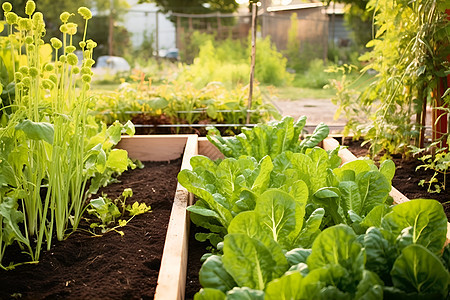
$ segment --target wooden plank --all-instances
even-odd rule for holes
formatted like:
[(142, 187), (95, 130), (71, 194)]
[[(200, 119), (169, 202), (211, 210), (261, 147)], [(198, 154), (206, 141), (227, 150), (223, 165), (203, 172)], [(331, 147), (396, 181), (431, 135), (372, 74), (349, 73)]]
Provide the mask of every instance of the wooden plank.
[(182, 154), (187, 141), (190, 136), (197, 136), (195, 135), (137, 135), (132, 137), (124, 136), (117, 146), (119, 148), (127, 150), (131, 158), (138, 159), (142, 161), (165, 161), (179, 158)]
[[(170, 217), (159, 275), (154, 299), (158, 300), (173, 299), (181, 300), (184, 299), (186, 278), (189, 232), (190, 222), (189, 215), (186, 208), (193, 203), (193, 195), (178, 183)], [(191, 169), (190, 163), (190, 158), (198, 153), (198, 143), (196, 134), (188, 137), (182, 163), (181, 169)]]
[[(394, 204), (398, 204), (410, 201), (408, 198), (401, 193), (394, 187), (393, 186), (389, 195), (393, 197), (394, 201)], [(357, 158), (357, 157), (351, 153), (348, 149), (342, 149), (339, 151), (339, 155), (341, 158), (343, 163), (358, 159)], [(339, 143), (336, 139), (328, 137), (323, 142), (323, 148), (326, 150), (332, 150), (341, 145)], [(445, 245), (449, 244), (450, 242), (450, 224), (448, 221), (447, 224), (447, 233), (446, 237), (447, 237)]]
[(214, 160), (221, 158), (224, 158), (224, 155), (211, 143), (209, 141), (206, 137), (199, 137), (198, 140), (198, 154), (206, 156)]

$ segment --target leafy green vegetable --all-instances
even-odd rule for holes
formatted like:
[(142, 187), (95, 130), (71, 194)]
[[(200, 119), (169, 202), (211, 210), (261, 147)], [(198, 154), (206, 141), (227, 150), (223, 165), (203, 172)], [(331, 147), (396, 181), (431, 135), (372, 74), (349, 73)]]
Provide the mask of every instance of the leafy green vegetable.
[[(390, 234), (390, 239), (397, 239), (398, 242), (403, 241), (403, 246), (410, 244), (419, 244), (426, 247), (427, 249), (436, 254), (440, 254), (446, 240), (447, 224), (447, 219), (441, 204), (435, 200), (418, 199), (402, 203), (393, 207), (391, 212), (385, 215), (382, 221), (381, 227)], [(409, 232), (410, 234), (409, 242), (404, 239), (398, 239), (399, 236)], [(410, 229), (406, 233), (405, 229)]]
[(213, 255), (208, 257), (201, 267), (199, 275), (199, 280), (202, 286), (205, 288), (217, 289), (225, 293), (226, 292), (236, 286), (236, 283), (229, 273), (225, 269), (222, 262), (222, 257), (217, 255)]
[(393, 283), (395, 287), (407, 293), (413, 292), (415, 293), (427, 295), (432, 299), (432, 295), (439, 295), (443, 299), (448, 296), (448, 287), (450, 283), (450, 276), (448, 270), (446, 270), (442, 263), (433, 253), (423, 246), (419, 244), (411, 244), (403, 249), (401, 254), (394, 263), (391, 273)]
[(213, 144), (227, 157), (231, 157), (238, 158), (243, 155), (251, 156), (259, 160), (268, 155), (273, 159), (280, 154), (286, 151), (299, 152), (303, 152), (308, 148), (312, 148), (318, 145), (324, 139), (328, 136), (329, 130), (328, 126), (322, 123), (320, 123), (311, 136), (300, 142), (300, 136), (306, 123), (306, 117), (302, 116), (295, 123), (292, 117), (284, 117), (281, 121), (264, 124), (259, 124), (252, 129), (243, 128), (242, 133), (234, 137), (228, 138), (223, 138), (217, 130), (210, 130), (207, 136), (208, 140)]

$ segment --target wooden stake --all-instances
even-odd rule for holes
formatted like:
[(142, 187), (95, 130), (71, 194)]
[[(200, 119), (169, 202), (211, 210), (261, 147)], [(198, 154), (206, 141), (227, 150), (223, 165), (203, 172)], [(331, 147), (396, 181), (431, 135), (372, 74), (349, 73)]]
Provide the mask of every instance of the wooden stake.
[(256, 27), (257, 13), (257, 5), (256, 3), (252, 3), (252, 21), (251, 28), (252, 32), (251, 57), (251, 66), (250, 75), (249, 90), (248, 105), (246, 123), (249, 124), (250, 122), (250, 112), (252, 104), (253, 87), (254, 75), (255, 64), (256, 48), (256, 33), (257, 25)]

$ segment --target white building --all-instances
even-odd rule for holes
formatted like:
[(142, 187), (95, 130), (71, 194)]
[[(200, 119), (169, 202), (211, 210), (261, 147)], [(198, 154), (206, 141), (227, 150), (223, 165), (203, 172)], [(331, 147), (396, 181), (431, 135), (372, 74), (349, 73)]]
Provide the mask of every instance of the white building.
[(148, 37), (153, 35), (154, 42), (158, 44), (158, 49), (170, 49), (176, 47), (176, 30), (174, 24), (167, 19), (162, 13), (158, 13), (158, 7), (153, 3), (149, 3), (137, 4), (138, 0), (128, 0), (131, 9), (124, 15), (124, 20), (123, 24), (131, 34), (131, 42), (134, 47), (138, 47), (143, 43), (145, 33)]

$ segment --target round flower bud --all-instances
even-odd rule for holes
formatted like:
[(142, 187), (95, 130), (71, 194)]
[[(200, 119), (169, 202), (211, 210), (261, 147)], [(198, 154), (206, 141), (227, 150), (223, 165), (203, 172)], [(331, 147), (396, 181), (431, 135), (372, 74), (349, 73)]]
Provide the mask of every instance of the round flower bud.
[(35, 2), (31, 0), (28, 0), (25, 7), (25, 13), (30, 16), (33, 14), (36, 8)]
[(30, 77), (26, 76), (28, 77), (24, 77), (21, 82), (22, 82), (25, 87), (29, 87), (31, 83)]
[(67, 56), (67, 60), (68, 64), (74, 66), (78, 64), (78, 58), (75, 54), (71, 53), (70, 52)]
[(85, 66), (90, 67), (92, 67), (95, 63), (96, 62), (92, 59), (90, 58), (85, 61)]
[(7, 13), (11, 11), (12, 10), (12, 6), (11, 3), (7, 2), (5, 2), (2, 4), (2, 8), (5, 13)]
[(81, 70), (81, 74), (90, 74), (91, 71), (89, 67), (82, 67)]
[(62, 55), (59, 57), (59, 61), (62, 63), (65, 63), (67, 60), (67, 56), (66, 55)]
[(71, 35), (75, 35), (77, 31), (77, 24), (73, 23), (68, 23), (66, 24), (67, 28), (67, 34)]
[(60, 20), (64, 23), (66, 23), (67, 22), (69, 18), (72, 14), (71, 14), (67, 12), (64, 12), (60, 14)]
[(38, 76), (39, 72), (37, 68), (35, 67), (30, 67), (29, 69), (29, 73), (32, 78), (34, 78)]
[(20, 72), (24, 75), (28, 75), (29, 71), (29, 68), (26, 66), (22, 66), (19, 68), (19, 72)]
[(18, 20), (18, 15), (13, 12), (8, 12), (6, 15), (6, 19), (7, 23), (11, 25), (16, 23)]
[(23, 76), (23, 74), (19, 72), (15, 72), (14, 76), (16, 81), (16, 82), (20, 82), (22, 80)]
[(72, 53), (76, 50), (75, 46), (69, 45), (71, 46), (67, 46), (65, 49), (67, 53)]
[(81, 48), (87, 47), (86, 46), (86, 42), (83, 41), (79, 42), (80, 49)]
[(61, 40), (57, 39), (59, 38), (54, 37), (50, 39), (51, 44), (53, 48), (58, 49), (60, 49), (62, 46), (62, 44)]
[(82, 77), (82, 81), (86, 83), (87, 83), (91, 82), (91, 78), (92, 79), (90, 75), (86, 74), (85, 73)]
[(89, 83), (85, 83), (84, 86), (85, 89), (88, 90), (90, 89), (90, 84)]
[(80, 72), (80, 68), (78, 66), (74, 66), (72, 70), (73, 74), (79, 74)]
[(55, 85), (52, 81), (48, 79), (44, 79), (42, 82), (42, 87), (45, 89), (53, 90), (51, 89), (53, 89)]
[(30, 53), (34, 52), (35, 50), (35, 46), (33, 44), (29, 44), (27, 47), (27, 51)]
[(31, 36), (27, 36), (25, 39), (25, 43), (28, 44), (28, 45), (33, 43), (33, 38)]
[(54, 68), (53, 64), (49, 63), (47, 63), (44, 68), (45, 71), (47, 72), (51, 72), (55, 69)]
[(92, 14), (90, 10), (86, 7), (80, 7), (78, 10), (78, 12), (83, 18), (87, 20), (92, 18)]
[(25, 85), (21, 82), (17, 82), (19, 83), (16, 83), (16, 86), (19, 90), (23, 88), (24, 86)]
[(32, 18), (34, 23), (36, 26), (40, 24), (41, 25), (45, 24), (44, 23), (44, 21), (43, 14), (40, 12), (36, 12), (33, 16)]
[(55, 74), (51, 74), (49, 77), (49, 78), (55, 85), (57, 82), (57, 76)]
[(66, 24), (64, 24), (59, 27), (61, 28), (59, 28), (62, 33), (67, 33), (68, 30)]

